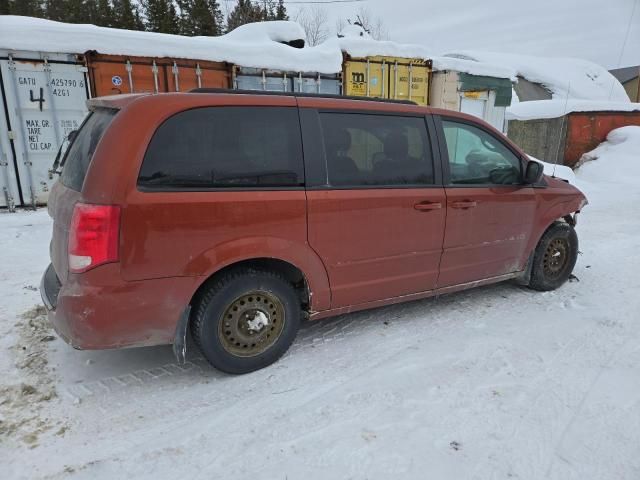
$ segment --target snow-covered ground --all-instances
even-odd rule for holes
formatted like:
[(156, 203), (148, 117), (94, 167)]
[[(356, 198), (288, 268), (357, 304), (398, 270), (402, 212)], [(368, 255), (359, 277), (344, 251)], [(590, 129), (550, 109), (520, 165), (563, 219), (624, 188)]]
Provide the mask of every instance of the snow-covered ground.
[(192, 348), (187, 366), (176, 366), (169, 347), (97, 352), (76, 352), (52, 335), (43, 317), (36, 285), (47, 262), (51, 223), (44, 210), (0, 215), (0, 459), (2, 478), (86, 478), (301, 479), (541, 479), (640, 479), (640, 272), (639, 160), (640, 126), (617, 131), (595, 159), (581, 166), (576, 182), (590, 196), (590, 204), (579, 218), (580, 254), (574, 279), (556, 292), (538, 293), (508, 283), (438, 298), (364, 312), (307, 325), (289, 353), (274, 366), (245, 376), (231, 377), (212, 370)]

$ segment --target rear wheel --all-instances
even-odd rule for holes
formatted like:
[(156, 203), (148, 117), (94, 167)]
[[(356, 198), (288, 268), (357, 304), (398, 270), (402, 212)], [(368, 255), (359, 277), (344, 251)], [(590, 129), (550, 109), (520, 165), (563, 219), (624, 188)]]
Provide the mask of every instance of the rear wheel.
[(287, 350), (295, 338), (299, 327), (301, 315), (300, 301), (293, 286), (285, 278), (274, 272), (243, 269), (225, 275), (209, 287), (204, 294), (196, 310), (193, 321), (193, 332), (195, 341), (208, 361), (216, 368), (228, 373), (239, 374), (247, 373), (267, 366), (278, 360)]
[(568, 280), (576, 263), (578, 252), (578, 239), (574, 228), (570, 224), (558, 222), (551, 226), (542, 237), (534, 253), (531, 275), (530, 288), (541, 291), (547, 291), (557, 289)]

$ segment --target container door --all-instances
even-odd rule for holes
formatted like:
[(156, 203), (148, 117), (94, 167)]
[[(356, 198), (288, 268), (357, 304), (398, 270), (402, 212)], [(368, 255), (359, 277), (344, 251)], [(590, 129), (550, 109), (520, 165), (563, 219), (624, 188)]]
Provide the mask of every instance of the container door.
[(464, 92), (462, 95), (460, 107), (460, 111), (477, 117), (484, 120), (485, 119), (485, 115), (487, 99), (486, 93), (482, 92)]
[(416, 60), (408, 63), (405, 61), (391, 61), (389, 65), (390, 67), (390, 98), (400, 100), (409, 100), (415, 102), (420, 105), (427, 105), (429, 73), (429, 69), (423, 61)]
[(389, 64), (379, 57), (375, 57), (365, 60), (349, 60), (345, 62), (345, 75), (346, 95), (351, 96), (363, 96), (375, 98), (388, 98), (389, 84)]
[(229, 88), (229, 73), (223, 64), (218, 64), (210, 62), (196, 62), (195, 64), (183, 66), (178, 64), (179, 72), (179, 83), (180, 91), (188, 91), (195, 88)]
[(11, 148), (10, 135), (6, 120), (6, 114), (7, 110), (4, 102), (4, 98), (0, 97), (0, 207), (8, 207), (10, 211), (16, 206), (21, 205), (17, 180), (16, 176), (14, 159)]
[(54, 181), (49, 172), (57, 152), (65, 136), (79, 127), (87, 113), (86, 102), (87, 98), (86, 69), (83, 65), (63, 63), (50, 63), (39, 61), (22, 62), (3, 59), (0, 63), (0, 70), (5, 86), (5, 101), (9, 116), (9, 128), (12, 132), (12, 140), (16, 155), (17, 173), (22, 194), (23, 204), (46, 204), (51, 185)]
[(320, 75), (310, 76), (299, 76), (294, 79), (294, 90), (297, 92), (318, 94), (341, 95), (340, 83), (337, 77), (324, 77)]
[(135, 60), (98, 58), (91, 61), (90, 66), (92, 73), (93, 90), (95, 97), (131, 93), (148, 93), (174, 91), (173, 87), (167, 90), (167, 76), (171, 75), (171, 66), (167, 67), (167, 73), (165, 67), (152, 59), (144, 59), (144, 62)]
[(495, 128), (500, 131), (504, 133), (506, 131), (505, 124), (505, 117), (506, 107), (501, 107), (495, 106), (496, 92), (492, 90), (489, 92), (489, 96), (486, 108), (485, 116), (485, 120)]

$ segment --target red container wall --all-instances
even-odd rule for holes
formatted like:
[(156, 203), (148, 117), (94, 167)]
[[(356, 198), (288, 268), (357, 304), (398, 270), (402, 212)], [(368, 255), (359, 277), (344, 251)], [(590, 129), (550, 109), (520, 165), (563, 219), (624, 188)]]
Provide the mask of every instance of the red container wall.
[[(164, 92), (187, 91), (198, 86), (214, 88), (230, 88), (230, 67), (225, 63), (180, 59), (104, 55), (96, 53), (87, 53), (86, 58), (91, 86), (91, 92), (93, 97), (118, 94), (155, 92), (157, 83), (157, 92)], [(200, 82), (198, 82), (198, 68), (200, 73)], [(154, 61), (157, 71), (154, 76)]]
[(585, 113), (577, 112), (569, 114), (564, 160), (565, 165), (572, 167), (579, 161), (583, 154), (592, 150), (605, 140), (609, 132), (617, 128), (630, 125), (635, 125), (640, 126), (640, 111), (634, 112), (589, 112)]

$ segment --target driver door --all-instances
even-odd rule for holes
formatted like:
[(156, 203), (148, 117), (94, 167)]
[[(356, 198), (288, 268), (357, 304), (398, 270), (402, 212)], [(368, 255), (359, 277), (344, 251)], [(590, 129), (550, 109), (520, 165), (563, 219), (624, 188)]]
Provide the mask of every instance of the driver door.
[(526, 245), (531, 234), (536, 207), (536, 197), (532, 187), (522, 184), (522, 163), (518, 155), (496, 134), (478, 122), (457, 118), (441, 117), (438, 127), (442, 153), (447, 212), (443, 254), (438, 281), (438, 288), (485, 279), (523, 270), (527, 259)]

